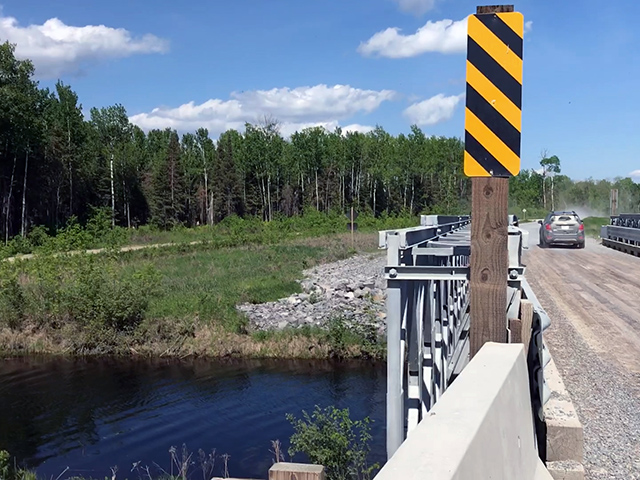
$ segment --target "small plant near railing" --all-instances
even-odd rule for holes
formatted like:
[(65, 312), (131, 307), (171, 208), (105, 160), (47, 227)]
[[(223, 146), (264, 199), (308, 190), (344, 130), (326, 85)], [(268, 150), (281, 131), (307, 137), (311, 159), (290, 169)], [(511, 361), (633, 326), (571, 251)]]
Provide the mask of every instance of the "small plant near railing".
[(379, 467), (378, 463), (369, 466), (367, 462), (372, 437), (370, 433), (370, 425), (372, 421), (367, 417), (361, 420), (351, 420), (348, 409), (341, 409), (331, 406), (322, 409), (317, 405), (312, 413), (302, 412), (302, 418), (297, 418), (290, 414), (285, 417), (292, 425), (295, 432), (290, 439), (289, 455), (293, 458), (296, 453), (304, 453), (313, 464), (323, 465), (326, 469), (327, 475), (327, 480), (368, 480), (372, 478), (373, 474)]

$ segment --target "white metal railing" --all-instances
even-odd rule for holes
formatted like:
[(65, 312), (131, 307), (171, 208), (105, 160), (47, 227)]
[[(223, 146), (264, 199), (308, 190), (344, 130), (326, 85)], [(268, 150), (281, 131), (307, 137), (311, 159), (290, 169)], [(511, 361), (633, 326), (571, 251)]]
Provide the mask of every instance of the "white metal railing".
[[(390, 459), (394, 453), (435, 404), (447, 388), (469, 361), (469, 331), (471, 323), (469, 305), (470, 218), (463, 216), (422, 216), (420, 227), (380, 231), (379, 246), (387, 250), (387, 265), (384, 270), (387, 283), (387, 455)], [(521, 261), (523, 248), (528, 248), (528, 233), (520, 228), (509, 226), (509, 241), (508, 303), (505, 314), (505, 326), (509, 328), (508, 318), (517, 318), (522, 298), (531, 300), (534, 305), (534, 315), (531, 334), (534, 355), (529, 360), (532, 402), (539, 419), (543, 420), (542, 407), (548, 397), (543, 371), (549, 356), (541, 336), (549, 323), (548, 317), (537, 301), (524, 277), (525, 268)]]

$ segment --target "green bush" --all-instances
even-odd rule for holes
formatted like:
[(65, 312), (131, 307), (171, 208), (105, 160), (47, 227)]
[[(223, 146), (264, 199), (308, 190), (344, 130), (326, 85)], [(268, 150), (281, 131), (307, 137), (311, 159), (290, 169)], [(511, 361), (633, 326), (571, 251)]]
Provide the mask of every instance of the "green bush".
[(11, 470), (10, 469), (11, 464), (10, 463), (10, 454), (4, 450), (0, 450), (0, 479), (8, 479), (10, 475)]
[(372, 322), (361, 323), (349, 326), (343, 317), (334, 317), (327, 322), (326, 337), (328, 343), (333, 357), (341, 358), (350, 356), (349, 351), (350, 347), (357, 347), (362, 356), (373, 358), (383, 358), (385, 350), (384, 342), (378, 335), (375, 324)]
[(18, 277), (17, 272), (6, 273), (0, 270), (1, 277), (0, 278), (0, 324), (8, 327), (12, 329), (18, 329), (22, 325), (22, 321), (24, 317), (25, 300), (23, 291), (18, 281)]
[(35, 473), (24, 469), (18, 468), (12, 465), (10, 454), (4, 450), (0, 450), (0, 480), (37, 480), (37, 477)]
[(293, 425), (294, 433), (290, 439), (289, 455), (293, 456), (298, 453), (304, 453), (312, 463), (322, 465), (326, 468), (328, 480), (351, 480), (370, 479), (374, 471), (379, 467), (378, 463), (368, 467), (367, 460), (370, 449), (369, 443), (371, 439), (370, 428), (371, 421), (368, 416), (362, 420), (351, 420), (348, 409), (338, 409), (332, 406), (322, 409), (316, 405), (313, 412), (310, 416), (306, 411), (302, 411), (302, 419), (295, 418), (292, 414), (287, 414), (286, 418)]
[(155, 294), (159, 281), (158, 275), (150, 265), (146, 264), (136, 270), (128, 270), (107, 256), (88, 255), (38, 257), (32, 260), (3, 265), (0, 269), (0, 319), (11, 328), (17, 327), (25, 318), (40, 326), (58, 326), (68, 323), (93, 330), (129, 331), (138, 326), (143, 319), (151, 296)]

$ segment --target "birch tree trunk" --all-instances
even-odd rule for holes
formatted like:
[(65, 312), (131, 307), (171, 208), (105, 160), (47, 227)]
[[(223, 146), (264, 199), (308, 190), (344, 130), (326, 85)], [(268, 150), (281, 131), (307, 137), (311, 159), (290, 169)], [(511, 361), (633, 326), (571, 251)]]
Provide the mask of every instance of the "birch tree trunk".
[(316, 168), (315, 173), (315, 181), (316, 201), (316, 210), (319, 211), (319, 198), (318, 179), (318, 172)]
[(26, 231), (25, 219), (26, 213), (26, 193), (27, 183), (28, 169), (29, 151), (30, 147), (28, 142), (27, 144), (27, 148), (25, 156), (25, 166), (22, 197), (22, 203), (21, 226), (21, 234), (24, 238)]
[(272, 209), (270, 191), (270, 185), (271, 181), (270, 180), (271, 178), (269, 173), (267, 180), (267, 192), (268, 212), (268, 221), (272, 221)]
[(14, 159), (11, 177), (9, 189), (8, 196), (6, 204), (5, 223), (5, 244), (8, 243), (11, 206), (12, 195), (15, 178), (15, 173), (17, 162), (17, 155), (14, 155)]
[(112, 151), (110, 158), (110, 185), (111, 189), (112, 223), (112, 227), (115, 227), (115, 199), (114, 176), (114, 156)]
[(205, 222), (209, 224), (208, 201), (208, 174), (207, 169), (205, 166), (203, 170), (204, 176), (204, 187), (205, 193), (204, 198), (205, 196), (204, 209), (204, 214), (203, 223)]

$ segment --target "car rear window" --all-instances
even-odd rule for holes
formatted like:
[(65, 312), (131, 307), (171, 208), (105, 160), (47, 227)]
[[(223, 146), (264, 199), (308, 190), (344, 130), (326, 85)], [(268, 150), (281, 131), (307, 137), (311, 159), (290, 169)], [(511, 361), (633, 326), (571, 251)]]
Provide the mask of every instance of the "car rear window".
[(568, 215), (562, 215), (558, 216), (555, 216), (552, 221), (557, 222), (578, 222), (578, 218), (576, 216)]

